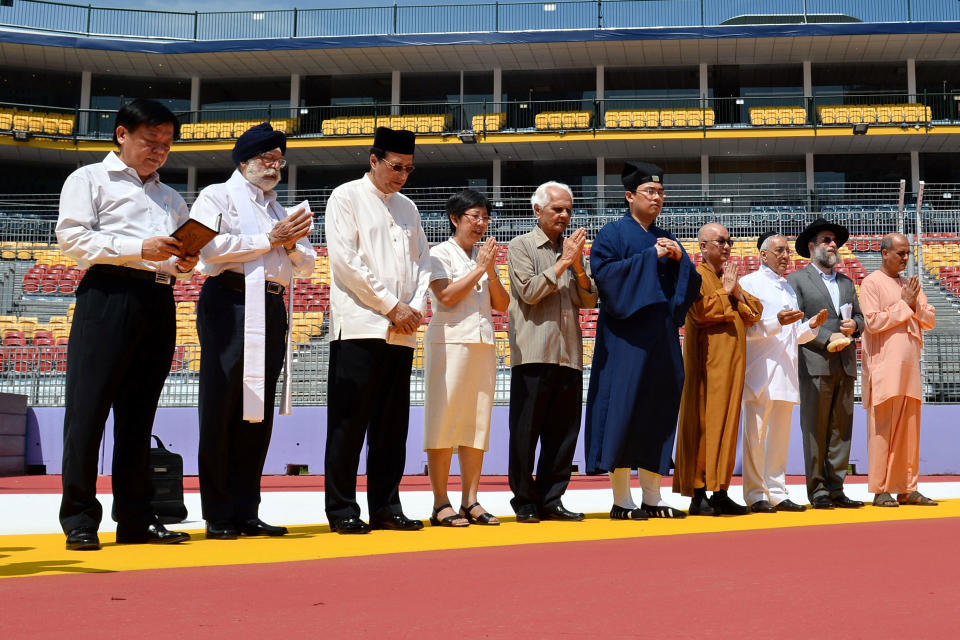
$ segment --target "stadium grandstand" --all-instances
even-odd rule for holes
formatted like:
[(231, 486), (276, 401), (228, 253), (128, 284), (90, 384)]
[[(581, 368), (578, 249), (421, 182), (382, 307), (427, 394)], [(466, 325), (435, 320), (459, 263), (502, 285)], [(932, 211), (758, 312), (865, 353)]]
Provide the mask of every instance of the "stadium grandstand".
[[(849, 226), (852, 237), (843, 250), (843, 270), (857, 282), (879, 266), (879, 239), (900, 228), (918, 238), (914, 259), (926, 293), (938, 310), (938, 325), (925, 342), (924, 387), (927, 403), (960, 404), (960, 61), (960, 4), (953, 0), (737, 0), (605, 0), (223, 12), (144, 11), (26, 0), (0, 2), (0, 391), (27, 394), (48, 453), (33, 455), (35, 465), (55, 464), (59, 448), (46, 442), (59, 432), (73, 294), (83, 272), (58, 250), (53, 233), (61, 183), (78, 166), (100, 160), (111, 148), (113, 116), (121, 103), (140, 96), (160, 100), (179, 115), (183, 130), (160, 176), (192, 202), (198, 191), (231, 175), (230, 151), (238, 134), (265, 120), (289, 135), (287, 173), (278, 190), (287, 205), (308, 198), (317, 218), (312, 240), (321, 254), (312, 277), (297, 280), (290, 302), (294, 312), (294, 404), (325, 406), (330, 276), (322, 233), (325, 201), (332, 188), (362, 174), (376, 125), (417, 132), (416, 168), (403, 191), (418, 204), (429, 240), (435, 244), (448, 236), (443, 206), (448, 195), (467, 186), (489, 193), (496, 205), (491, 230), (502, 244), (497, 266), (506, 281), (506, 241), (531, 227), (530, 194), (545, 180), (565, 181), (576, 193), (573, 226), (586, 226), (590, 237), (624, 212), (619, 176), (624, 160), (644, 159), (666, 167), (667, 203), (659, 223), (680, 237), (692, 259), (699, 260), (695, 232), (707, 221), (721, 221), (737, 240), (733, 255), (742, 274), (759, 268), (756, 235), (771, 228), (793, 236), (819, 215)], [(194, 311), (202, 276), (176, 284), (178, 345), (160, 407), (195, 407), (199, 353)], [(510, 359), (507, 316), (498, 316), (498, 405), (508, 402)], [(587, 367), (592, 356), (596, 311), (581, 312)], [(412, 402), (423, 403), (422, 351), (416, 351)]]

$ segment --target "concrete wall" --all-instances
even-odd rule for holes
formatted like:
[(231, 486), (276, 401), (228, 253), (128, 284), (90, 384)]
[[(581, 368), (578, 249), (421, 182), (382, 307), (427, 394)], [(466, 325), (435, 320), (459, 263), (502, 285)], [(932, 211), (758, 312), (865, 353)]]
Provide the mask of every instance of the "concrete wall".
[[(273, 436), (265, 467), (265, 474), (284, 474), (288, 464), (307, 465), (311, 474), (322, 474), (325, 449), (326, 407), (295, 407), (291, 416), (277, 416), (274, 423)], [(922, 474), (960, 474), (960, 405), (928, 405), (923, 407), (920, 470)], [(62, 450), (62, 428), (64, 408), (29, 408), (27, 415), (27, 465), (43, 464), (51, 475), (60, 473)], [(197, 474), (198, 417), (196, 407), (183, 408), (162, 408), (158, 412), (154, 431), (170, 450), (183, 455), (185, 475)], [(508, 452), (508, 406), (495, 406), (493, 414), (490, 449), (485, 459), (484, 474), (506, 475)], [(410, 430), (407, 442), (405, 474), (423, 474), (426, 464), (426, 455), (422, 450), (423, 407), (417, 406), (410, 409)], [(855, 408), (854, 431), (851, 458), (859, 473), (865, 474), (867, 469), (866, 440), (866, 414), (858, 404)], [(792, 426), (788, 474), (803, 475), (802, 447), (799, 429), (799, 410), (795, 408)], [(113, 444), (112, 417), (108, 420), (101, 457), (101, 473), (110, 474), (112, 466), (110, 456)], [(581, 471), (585, 467), (582, 429), (574, 463)], [(361, 456), (360, 473), (365, 473), (365, 457)], [(452, 471), (459, 472), (455, 456)], [(740, 471), (739, 458), (736, 473)]]
[(9, 475), (23, 475), (25, 468), (25, 457), (27, 396), (14, 394), (0, 393), (0, 476)]

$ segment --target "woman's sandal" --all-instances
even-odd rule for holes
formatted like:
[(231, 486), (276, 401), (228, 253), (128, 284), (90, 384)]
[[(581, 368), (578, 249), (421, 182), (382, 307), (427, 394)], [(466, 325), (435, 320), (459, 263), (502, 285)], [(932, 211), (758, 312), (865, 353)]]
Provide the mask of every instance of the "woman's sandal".
[(937, 506), (937, 502), (923, 495), (918, 491), (914, 491), (904, 497), (904, 494), (899, 494), (897, 498), (897, 502), (902, 505), (934, 506)]
[(434, 508), (430, 520), (430, 524), (433, 526), (460, 527), (464, 527), (469, 526), (470, 522), (457, 522), (455, 521), (460, 520), (463, 518), (459, 513), (455, 513), (442, 519), (438, 519), (438, 513), (444, 509), (448, 508), (452, 509), (452, 505), (448, 503)]
[(471, 515), (471, 510), (476, 507), (480, 506), (480, 502), (476, 502), (468, 507), (461, 505), (461, 516), (466, 518), (470, 524), (486, 525), (491, 526), (497, 526), (501, 523), (496, 518), (489, 513), (485, 512), (475, 517)]
[(898, 501), (894, 499), (890, 493), (886, 492), (875, 494), (873, 501), (873, 506), (884, 507), (898, 507)]

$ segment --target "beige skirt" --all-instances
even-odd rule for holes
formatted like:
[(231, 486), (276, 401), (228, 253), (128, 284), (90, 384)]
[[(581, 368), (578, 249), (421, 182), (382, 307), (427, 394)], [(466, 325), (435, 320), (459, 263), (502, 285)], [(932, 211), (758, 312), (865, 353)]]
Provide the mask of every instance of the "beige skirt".
[(441, 449), (464, 446), (488, 451), (490, 424), (496, 378), (496, 358), (494, 345), (479, 343), (428, 343), (424, 344), (425, 352), (425, 404), (424, 449)]

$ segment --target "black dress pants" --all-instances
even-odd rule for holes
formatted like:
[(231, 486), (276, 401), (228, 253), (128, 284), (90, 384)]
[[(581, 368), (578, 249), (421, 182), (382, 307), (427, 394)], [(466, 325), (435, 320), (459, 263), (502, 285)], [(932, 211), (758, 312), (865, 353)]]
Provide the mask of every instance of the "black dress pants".
[[(534, 363), (512, 367), (509, 421), (510, 432), (508, 473), (510, 488), (514, 495), (510, 502), (516, 513), (535, 513), (558, 506), (569, 482), (581, 420), (582, 394), (582, 371), (561, 365)], [(540, 453), (536, 471), (536, 480), (532, 477), (538, 439), (540, 444)]]
[(200, 438), (198, 450), (198, 464), (203, 518), (210, 522), (240, 522), (258, 517), (261, 478), (272, 431), (277, 382), (283, 366), (286, 348), (286, 310), (282, 295), (265, 293), (265, 371), (264, 418), (260, 423), (243, 420), (242, 381), (243, 377), (245, 292), (224, 288), (222, 276), (207, 278), (200, 294), (197, 311), (197, 323), (201, 349), (199, 398)]
[(367, 437), (367, 498), (369, 514), (373, 518), (401, 512), (399, 485), (403, 475), (409, 418), (410, 379), (413, 349), (404, 346), (390, 345), (381, 339), (342, 340), (331, 340), (328, 380), (328, 421), (325, 455), (325, 507), (328, 520), (361, 516), (356, 499), (356, 477), (363, 440)]
[(65, 533), (77, 527), (98, 528), (102, 518), (102, 507), (96, 498), (96, 483), (101, 442), (106, 420), (112, 406), (114, 417), (114, 444), (112, 468), (113, 520), (129, 526), (139, 526), (152, 521), (154, 516), (150, 503), (153, 493), (149, 462), (150, 436), (160, 395), (171, 365), (175, 339), (175, 307), (171, 286), (93, 270), (87, 272), (77, 290), (75, 312), (70, 335), (67, 360), (62, 478), (63, 492), (59, 517)]

